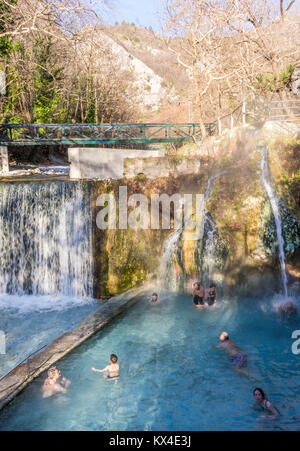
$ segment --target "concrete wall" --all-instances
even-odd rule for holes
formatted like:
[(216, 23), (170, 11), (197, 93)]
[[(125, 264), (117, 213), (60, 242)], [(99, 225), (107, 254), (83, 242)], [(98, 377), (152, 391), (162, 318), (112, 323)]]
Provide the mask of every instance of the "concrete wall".
[(125, 159), (124, 164), (124, 176), (127, 178), (132, 178), (139, 174), (144, 174), (147, 178), (154, 179), (160, 177), (166, 177), (170, 175), (186, 175), (199, 173), (201, 164), (199, 158), (185, 158), (181, 159), (163, 158), (157, 158), (153, 157), (144, 159), (138, 158), (134, 159)]
[(98, 148), (68, 148), (68, 157), (70, 164), (70, 179), (97, 179), (101, 180), (110, 179), (119, 179), (124, 177), (124, 159), (131, 159), (155, 157), (164, 157), (164, 150), (141, 150)]

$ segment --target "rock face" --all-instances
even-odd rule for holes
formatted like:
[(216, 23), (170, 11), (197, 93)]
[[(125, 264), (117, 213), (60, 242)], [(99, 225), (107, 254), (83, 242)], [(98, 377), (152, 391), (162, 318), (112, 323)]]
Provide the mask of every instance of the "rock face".
[[(186, 285), (193, 278), (204, 278), (206, 284), (212, 279), (228, 294), (242, 293), (249, 294), (258, 294), (280, 290), (280, 271), (277, 252), (277, 239), (270, 204), (261, 184), (260, 155), (256, 148), (258, 138), (245, 132), (238, 132), (233, 138), (225, 137), (219, 141), (217, 150), (207, 155), (198, 155), (196, 145), (185, 146), (184, 153), (188, 153), (190, 159), (194, 148), (196, 161), (184, 172), (188, 166), (182, 163), (183, 156), (173, 160), (174, 170), (164, 174), (164, 164), (161, 177), (147, 178), (145, 174), (129, 179), (96, 184), (95, 197), (102, 192), (113, 193), (118, 201), (118, 186), (127, 186), (129, 196), (133, 194), (144, 194), (148, 200), (150, 215), (151, 195), (156, 194), (204, 194), (208, 179), (215, 174), (226, 171), (224, 175), (216, 180), (212, 192), (205, 209), (209, 219), (204, 228), (204, 237), (195, 241), (180, 239), (173, 250), (172, 259), (177, 289), (186, 290)], [(94, 235), (96, 268), (95, 279), (95, 292), (100, 296), (125, 290), (153, 275), (153, 288), (160, 289), (154, 277), (159, 271), (166, 240), (174, 230), (154, 230), (149, 227), (147, 230), (95, 230)], [(300, 233), (299, 220), (300, 216), (298, 183), (300, 163), (298, 140), (272, 139), (269, 143), (269, 161), (274, 185), (281, 200), (280, 205), (287, 262), (289, 283), (297, 285), (299, 270)], [(95, 206), (96, 213), (100, 210)], [(198, 170), (193, 173), (195, 166)]]
[[(282, 221), (283, 236), (285, 245), (285, 256), (292, 256), (300, 246), (300, 224), (282, 200), (280, 200), (280, 213)], [(262, 207), (262, 220), (263, 226), (261, 232), (262, 233), (261, 238), (263, 242), (266, 255), (268, 256), (277, 255), (278, 249), (276, 234), (276, 228), (274, 218), (269, 201), (266, 201)]]
[[(141, 103), (144, 109), (156, 110), (161, 103), (162, 99), (170, 99), (175, 100), (177, 96), (174, 90), (167, 89), (165, 80), (144, 63), (133, 55), (121, 45), (116, 42), (112, 38), (99, 29), (97, 33), (94, 37), (94, 41), (100, 45), (100, 47), (106, 46), (112, 53), (122, 70), (128, 70), (133, 74), (136, 91), (136, 97), (137, 103)], [(101, 55), (99, 55), (99, 64), (101, 64)]]

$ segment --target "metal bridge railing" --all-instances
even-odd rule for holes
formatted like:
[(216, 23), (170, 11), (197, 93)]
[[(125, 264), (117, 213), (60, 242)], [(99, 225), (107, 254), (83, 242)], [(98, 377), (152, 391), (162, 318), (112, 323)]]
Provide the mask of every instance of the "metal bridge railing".
[(293, 100), (275, 100), (267, 101), (263, 99), (259, 101), (257, 100), (245, 102), (243, 107), (244, 113), (245, 122), (250, 123), (254, 121), (264, 121), (268, 120), (272, 121), (291, 122), (296, 122), (300, 121), (300, 100), (295, 99)]
[[(0, 145), (42, 145), (61, 144), (65, 145), (106, 144), (159, 143), (179, 143), (202, 139), (201, 127), (199, 123), (123, 123), (116, 123), (114, 124), (4, 124), (0, 125)], [(215, 134), (217, 127), (217, 123), (205, 124), (206, 131), (208, 135)]]

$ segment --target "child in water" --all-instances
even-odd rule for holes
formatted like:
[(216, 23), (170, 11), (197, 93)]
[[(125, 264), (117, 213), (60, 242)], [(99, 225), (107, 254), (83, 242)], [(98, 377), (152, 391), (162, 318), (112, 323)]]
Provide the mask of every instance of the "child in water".
[(90, 368), (92, 369), (92, 371), (99, 373), (106, 373), (106, 378), (109, 379), (117, 379), (119, 376), (120, 365), (116, 362), (118, 362), (118, 358), (115, 354), (111, 354), (110, 359), (110, 365), (106, 366), (104, 369), (100, 370), (94, 368)]

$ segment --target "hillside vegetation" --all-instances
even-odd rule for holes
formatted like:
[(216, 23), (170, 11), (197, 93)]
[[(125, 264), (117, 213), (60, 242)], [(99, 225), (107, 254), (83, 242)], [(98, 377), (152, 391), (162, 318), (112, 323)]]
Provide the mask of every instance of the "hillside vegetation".
[(297, 37), (300, 31), (299, 18), (292, 2), (259, 0), (238, 2), (232, 0), (205, 2), (190, 0), (176, 0), (169, 2), (165, 22), (165, 31), (159, 34), (150, 29), (126, 23), (106, 25), (97, 18), (89, 5), (75, 0), (44, 0), (10, 0), (0, 3), (0, 67), (6, 76), (6, 94), (0, 98), (0, 122), (5, 123), (19, 123), (28, 122), (45, 123), (74, 122), (85, 123), (151, 121), (155, 122), (188, 121), (200, 122), (205, 134), (204, 123), (234, 112), (239, 116), (241, 101), (267, 104), (272, 99), (285, 100), (299, 98), (297, 89), (292, 89), (293, 81), (299, 72), (300, 52)]

